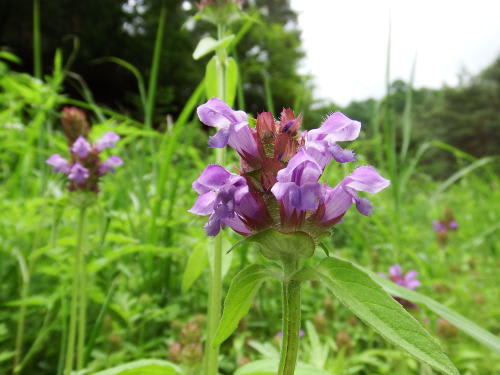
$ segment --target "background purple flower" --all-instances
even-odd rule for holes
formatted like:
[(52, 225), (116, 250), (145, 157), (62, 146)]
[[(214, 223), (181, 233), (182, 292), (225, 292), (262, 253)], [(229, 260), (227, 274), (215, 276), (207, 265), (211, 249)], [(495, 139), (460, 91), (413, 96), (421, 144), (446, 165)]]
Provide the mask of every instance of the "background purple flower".
[(88, 177), (89, 179), (89, 170), (81, 165), (80, 163), (75, 163), (71, 168), (71, 169), (68, 175), (68, 178), (78, 184), (83, 184)]
[(70, 171), (70, 164), (63, 158), (58, 154), (52, 154), (46, 161), (46, 163), (53, 166), (52, 172), (61, 172), (67, 175)]
[(99, 173), (101, 176), (107, 173), (113, 173), (115, 172), (115, 168), (122, 165), (123, 163), (122, 159), (117, 156), (113, 155), (114, 156), (111, 156), (101, 164), (100, 163), (99, 169)]
[(95, 145), (96, 150), (100, 152), (107, 148), (112, 148), (116, 146), (116, 142), (118, 142), (120, 138), (116, 133), (112, 132), (107, 132), (100, 138), (96, 141), (94, 147)]
[(76, 139), (76, 140), (71, 147), (71, 152), (77, 155), (81, 158), (83, 159), (87, 157), (92, 148), (90, 144), (86, 139), (81, 136)]

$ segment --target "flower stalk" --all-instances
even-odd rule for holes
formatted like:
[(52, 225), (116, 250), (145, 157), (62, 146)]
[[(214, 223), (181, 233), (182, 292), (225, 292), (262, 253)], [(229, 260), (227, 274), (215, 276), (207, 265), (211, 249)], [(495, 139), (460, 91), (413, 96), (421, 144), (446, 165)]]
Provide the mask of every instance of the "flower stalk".
[(288, 259), (283, 261), (283, 265), (284, 275), (282, 283), (282, 303), (283, 315), (282, 319), (283, 329), (282, 327), (283, 336), (278, 375), (293, 375), (295, 368), (298, 354), (300, 331), (301, 307), (301, 302), (300, 281), (293, 278), (298, 268), (298, 263), (297, 259)]
[[(86, 230), (87, 210), (87, 206), (84, 204), (80, 206), (79, 214), (78, 227), (77, 242), (75, 250), (75, 258), (73, 271), (72, 293), (70, 311), (70, 317), (66, 361), (64, 375), (70, 375), (73, 367), (75, 352), (76, 339), (78, 338), (77, 351), (77, 370), (83, 369), (85, 337), (85, 303), (81, 303), (85, 300), (84, 292), (85, 293), (82, 275), (84, 268), (84, 241)], [(78, 324), (78, 336), (77, 333), (77, 322)]]

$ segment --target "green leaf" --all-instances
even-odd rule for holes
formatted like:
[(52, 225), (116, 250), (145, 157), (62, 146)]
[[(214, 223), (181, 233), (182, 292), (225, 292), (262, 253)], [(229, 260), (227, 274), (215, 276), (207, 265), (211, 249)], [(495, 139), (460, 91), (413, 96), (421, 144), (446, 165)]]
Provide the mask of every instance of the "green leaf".
[(139, 360), (121, 365), (92, 374), (94, 375), (178, 375), (183, 373), (175, 364), (162, 360), (144, 359), (146, 360)]
[(315, 248), (315, 243), (312, 237), (308, 234), (304, 232), (283, 233), (273, 229), (269, 229), (250, 236), (249, 236), (235, 244), (229, 251), (246, 242), (252, 242), (258, 244), (261, 253), (267, 258), (273, 260), (280, 260), (287, 257), (309, 258), (313, 255)]
[(217, 56), (213, 56), (208, 63), (206, 67), (205, 78), (205, 89), (207, 98), (218, 97), (218, 91), (217, 68), (217, 64), (219, 64), (219, 60)]
[[(273, 359), (266, 359), (249, 363), (239, 368), (233, 375), (275, 375), (278, 371), (278, 361)], [(314, 367), (310, 365), (304, 364), (299, 362), (295, 370), (295, 375), (331, 375), (331, 373)]]
[(419, 360), (446, 374), (453, 375), (459, 374), (457, 369), (445, 354), (438, 343), (403, 307), (388, 294), (366, 273), (351, 263), (347, 261), (332, 257), (322, 261), (319, 267), (318, 276), (327, 286), (337, 298), (355, 314), (378, 332), (389, 341), (405, 350)]
[(238, 79), (238, 67), (236, 61), (232, 58), (230, 56), (227, 60), (226, 75), (226, 88), (225, 99), (227, 104), (232, 107), (234, 103), (234, 100), (236, 95)]
[(230, 336), (235, 330), (239, 322), (248, 312), (255, 296), (263, 281), (270, 278), (273, 274), (269, 269), (261, 265), (255, 264), (247, 267), (238, 273), (233, 279), (224, 302), (224, 307), (223, 314), (215, 335), (212, 345), (218, 346)]
[(372, 273), (370, 273), (373, 279), (380, 285), (390, 294), (397, 297), (403, 298), (412, 302), (423, 304), (435, 313), (446, 319), (451, 323), (482, 344), (499, 354), (500, 354), (500, 339), (496, 336), (479, 326), (475, 323), (454, 311), (432, 299), (419, 293), (402, 287), (390, 281)]
[(208, 264), (208, 257), (205, 248), (207, 244), (203, 243), (194, 247), (194, 249), (190, 255), (188, 259), (186, 267), (184, 271), (182, 282), (182, 292), (185, 293), (189, 290), (195, 281), (196, 281), (206, 268)]
[(197, 60), (201, 58), (211, 52), (216, 50), (220, 48), (226, 48), (230, 43), (234, 37), (234, 35), (230, 35), (220, 40), (216, 40), (211, 37), (206, 37), (200, 40), (193, 54), (193, 59)]

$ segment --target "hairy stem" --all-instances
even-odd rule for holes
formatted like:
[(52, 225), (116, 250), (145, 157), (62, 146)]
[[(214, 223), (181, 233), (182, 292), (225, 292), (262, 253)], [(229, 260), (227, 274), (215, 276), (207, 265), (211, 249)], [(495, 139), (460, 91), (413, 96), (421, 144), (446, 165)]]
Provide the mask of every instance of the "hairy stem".
[(278, 375), (293, 375), (295, 370), (299, 345), (299, 338), (301, 310), (300, 281), (293, 280), (293, 273), (297, 270), (298, 264), (297, 260), (287, 261), (284, 262), (284, 276), (282, 288), (283, 306), (283, 337)]

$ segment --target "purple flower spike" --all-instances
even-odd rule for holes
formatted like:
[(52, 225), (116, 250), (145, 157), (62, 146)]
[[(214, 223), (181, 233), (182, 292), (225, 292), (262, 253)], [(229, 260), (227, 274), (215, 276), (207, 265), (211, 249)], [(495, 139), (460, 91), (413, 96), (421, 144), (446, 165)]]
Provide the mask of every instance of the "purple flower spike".
[(107, 132), (100, 138), (95, 142), (95, 148), (100, 152), (107, 148), (112, 148), (116, 146), (116, 142), (118, 142), (120, 138), (116, 133), (112, 132)]
[(85, 181), (89, 176), (89, 170), (81, 165), (81, 164), (77, 162), (72, 166), (68, 176), (69, 179), (77, 183), (78, 184), (83, 184)]
[(243, 157), (251, 156), (256, 157), (259, 155), (257, 143), (248, 124), (247, 114), (243, 111), (235, 111), (226, 104), (217, 98), (211, 98), (204, 104), (198, 107), (197, 112), (199, 118), (201, 122), (208, 126), (214, 127), (218, 129), (217, 133), (209, 139), (208, 145), (215, 148), (223, 148), (228, 144), (234, 149)]
[(350, 119), (346, 116), (339, 112), (335, 112), (329, 116), (321, 126), (317, 129), (310, 130), (305, 137), (307, 149), (312, 149), (322, 154), (327, 159), (323, 167), (333, 158), (337, 161), (343, 163), (355, 160), (355, 154), (350, 150), (346, 150), (339, 146), (336, 142), (355, 140), (359, 135), (361, 123)]
[(71, 147), (71, 152), (77, 155), (82, 159), (86, 158), (88, 154), (91, 150), (91, 146), (90, 144), (84, 137), (80, 136), (76, 140)]
[(53, 154), (53, 155), (49, 157), (46, 161), (46, 163), (53, 166), (52, 172), (61, 172), (67, 175), (70, 171), (70, 164), (63, 158), (58, 154)]
[(99, 167), (99, 174), (102, 176), (107, 173), (113, 173), (115, 172), (115, 168), (122, 165), (123, 163), (122, 159), (117, 156), (112, 156), (105, 160)]

